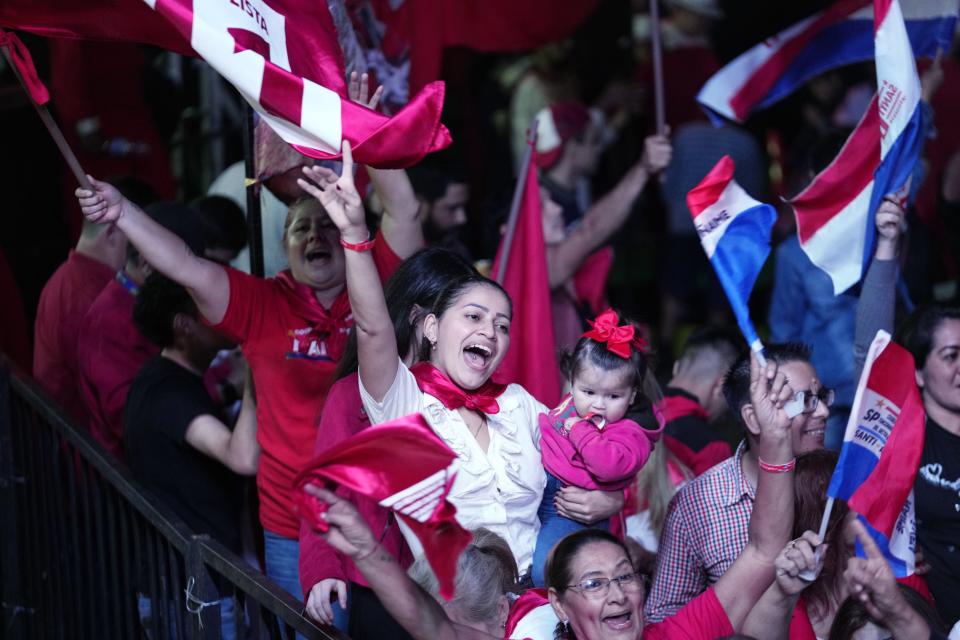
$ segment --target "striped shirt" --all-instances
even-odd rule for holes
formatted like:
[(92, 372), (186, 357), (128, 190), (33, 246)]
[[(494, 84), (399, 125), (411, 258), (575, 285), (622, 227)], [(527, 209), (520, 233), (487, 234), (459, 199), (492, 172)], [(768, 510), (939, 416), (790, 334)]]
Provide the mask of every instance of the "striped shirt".
[(674, 615), (686, 604), (719, 580), (747, 545), (749, 523), (755, 497), (755, 489), (743, 474), (742, 458), (747, 448), (744, 440), (733, 456), (713, 467), (681, 489), (671, 500), (661, 536), (658, 564), (651, 590), (645, 605), (645, 619), (648, 623), (657, 622)]

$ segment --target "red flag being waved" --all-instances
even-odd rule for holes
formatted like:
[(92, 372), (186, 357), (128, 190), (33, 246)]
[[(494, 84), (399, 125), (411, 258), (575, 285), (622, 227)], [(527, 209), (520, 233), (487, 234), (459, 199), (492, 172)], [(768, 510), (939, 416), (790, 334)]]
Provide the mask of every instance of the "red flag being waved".
[(356, 161), (387, 169), (413, 165), (427, 154), (450, 145), (450, 134), (440, 122), (444, 93), (443, 83), (430, 83), (401, 110), (390, 118), (347, 100), (343, 61), (336, 30), (325, 2), (302, 0), (143, 0), (92, 0), (81, 5), (65, 0), (50, 0), (41, 4), (28, 0), (5, 0), (0, 5), (0, 25), (48, 36), (150, 43), (181, 53), (195, 52), (230, 82), (284, 140), (314, 158), (338, 158), (343, 139), (350, 140)]
[(561, 399), (552, 316), (550, 291), (543, 228), (540, 193), (535, 158), (531, 158), (527, 168), (519, 211), (508, 257), (503, 256), (503, 239), (498, 249), (492, 272), (498, 274), (505, 259), (505, 272), (499, 279), (511, 298), (513, 305), (513, 316), (510, 329), (511, 345), (497, 372), (497, 380), (508, 383), (513, 382), (521, 385), (538, 400), (551, 407), (555, 406)]
[(446, 499), (455, 477), (452, 467), (457, 457), (432, 430), (419, 413), (369, 427), (314, 458), (295, 480), (295, 501), (302, 517), (317, 530), (326, 531), (328, 526), (321, 516), (328, 506), (304, 491), (306, 485), (341, 485), (369, 498), (394, 511), (400, 523), (416, 536), (431, 567), (438, 580), (441, 595), (448, 600), (454, 596), (454, 585), (459, 556), (471, 539), (471, 534), (456, 521), (456, 508)]

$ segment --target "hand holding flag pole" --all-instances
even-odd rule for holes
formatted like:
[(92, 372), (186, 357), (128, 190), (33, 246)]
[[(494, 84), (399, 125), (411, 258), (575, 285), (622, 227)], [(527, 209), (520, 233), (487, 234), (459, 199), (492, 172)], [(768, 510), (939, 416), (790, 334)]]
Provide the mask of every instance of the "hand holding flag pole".
[(47, 90), (38, 76), (28, 49), (15, 34), (0, 29), (0, 48), (8, 65), (12, 68), (18, 80), (27, 93), (41, 120), (47, 129), (81, 187), (90, 191), (94, 191), (76, 156), (63, 135), (46, 105), (50, 98)]

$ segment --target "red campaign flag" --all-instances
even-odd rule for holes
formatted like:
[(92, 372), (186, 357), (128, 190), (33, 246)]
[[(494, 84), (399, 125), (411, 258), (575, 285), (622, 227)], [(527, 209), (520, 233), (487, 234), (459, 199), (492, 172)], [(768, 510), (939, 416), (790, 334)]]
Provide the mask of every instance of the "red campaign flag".
[(0, 25), (48, 36), (140, 42), (202, 57), (240, 92), (280, 137), (306, 155), (326, 159), (339, 158), (342, 140), (350, 140), (356, 161), (387, 169), (414, 165), (427, 154), (450, 145), (452, 139), (440, 120), (445, 88), (439, 81), (428, 85), (394, 116), (388, 117), (347, 100), (345, 74), (336, 28), (325, 3), (306, 0), (143, 0), (93, 0), (80, 5), (68, 0), (49, 0), (41, 5), (31, 0), (5, 0), (0, 6)]
[[(518, 383), (541, 402), (551, 407), (556, 405), (561, 398), (552, 315), (551, 301), (542, 218), (540, 193), (535, 158), (531, 158), (525, 178), (524, 189), (502, 284), (511, 297), (513, 305), (513, 316), (510, 329), (511, 345), (497, 372), (497, 381)], [(491, 273), (499, 274), (503, 244), (502, 239)]]
[(433, 431), (420, 413), (367, 428), (314, 458), (295, 479), (294, 499), (301, 515), (315, 530), (326, 531), (329, 525), (320, 517), (328, 506), (302, 490), (307, 485), (340, 485), (378, 502), (396, 513), (398, 520), (416, 536), (439, 583), (441, 595), (448, 600), (453, 597), (458, 558), (473, 536), (456, 521), (456, 508), (446, 499), (456, 475), (452, 468), (457, 457)]

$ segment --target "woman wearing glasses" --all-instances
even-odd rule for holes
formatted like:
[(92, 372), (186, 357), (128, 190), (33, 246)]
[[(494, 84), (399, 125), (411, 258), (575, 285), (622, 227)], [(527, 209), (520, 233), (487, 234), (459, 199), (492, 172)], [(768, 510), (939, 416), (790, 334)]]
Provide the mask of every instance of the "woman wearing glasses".
[[(555, 636), (567, 640), (605, 640), (612, 637), (626, 640), (678, 638), (705, 639), (733, 634), (743, 623), (750, 610), (774, 579), (774, 561), (787, 541), (792, 527), (794, 455), (789, 420), (783, 406), (796, 395), (774, 362), (765, 371), (754, 361), (751, 370), (751, 397), (761, 429), (758, 451), (767, 469), (759, 478), (748, 544), (731, 568), (714, 586), (680, 610), (676, 616), (645, 628), (643, 622), (643, 585), (624, 545), (607, 532), (586, 529), (561, 540), (548, 560), (546, 571), (549, 601), (559, 623)], [(308, 486), (308, 491), (330, 505), (325, 517), (330, 527), (325, 539), (334, 547), (351, 558), (394, 618), (418, 640), (490, 640), (489, 634), (455, 624), (435, 601), (413, 583), (387, 551), (386, 553), (350, 503), (327, 491)]]

